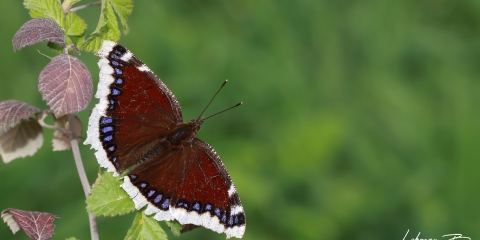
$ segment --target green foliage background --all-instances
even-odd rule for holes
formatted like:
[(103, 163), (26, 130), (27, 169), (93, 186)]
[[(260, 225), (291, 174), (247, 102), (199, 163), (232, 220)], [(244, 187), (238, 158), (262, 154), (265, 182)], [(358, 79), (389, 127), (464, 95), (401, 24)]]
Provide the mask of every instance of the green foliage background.
[[(480, 160), (480, 0), (443, 0), (395, 1), (373, 0), (351, 1), (301, 0), (297, 1), (249, 0), (168, 1), (137, 1), (129, 20), (130, 34), (122, 37), (120, 42), (135, 53), (169, 86), (182, 104), (185, 120), (196, 118), (223, 80), (230, 79), (229, 83), (207, 112), (212, 113), (242, 101), (246, 105), (206, 121), (198, 136), (212, 145), (222, 158), (239, 191), (247, 215), (246, 239), (402, 239), (409, 228), (411, 239), (421, 232), (420, 237), (441, 239), (443, 234), (460, 233), (473, 239), (480, 239)], [(0, 165), (0, 209), (11, 208), (50, 212), (58, 215), (55, 240), (73, 236), (83, 240), (90, 238), (83, 193), (70, 152), (51, 152), (52, 131), (46, 130), (44, 147), (34, 156)], [(17, 29), (30, 18), (20, 1), (1, 1), (0, 9), (0, 100), (17, 99), (42, 108), (47, 108), (37, 89), (38, 75), (49, 59), (38, 54), (37, 49), (50, 56), (56, 55), (43, 44), (38, 44), (13, 53), (11, 41)], [(98, 217), (101, 239), (123, 239), (134, 217), (133, 213), (118, 218)], [(81, 150), (91, 183), (97, 177), (98, 165), (91, 150), (82, 145)], [(226, 237), (205, 229), (196, 229), (178, 239), (222, 239)], [(97, 23), (99, 8), (94, 7), (78, 12), (89, 24), (89, 34)], [(85, 52), (80, 56), (92, 72), (95, 87), (98, 82), (97, 57)], [(27, 239), (23, 232), (13, 236), (7, 226), (0, 224), (0, 239)], [(89, 111), (79, 114), (86, 128)]]

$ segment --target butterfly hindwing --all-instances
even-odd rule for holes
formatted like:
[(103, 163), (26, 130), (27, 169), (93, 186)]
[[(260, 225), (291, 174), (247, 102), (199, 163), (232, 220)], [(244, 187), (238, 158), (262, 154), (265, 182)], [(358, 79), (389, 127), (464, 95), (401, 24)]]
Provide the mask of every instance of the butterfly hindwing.
[(196, 138), (190, 147), (180, 149), (167, 157), (159, 159), (150, 164), (141, 164), (131, 171), (125, 178), (125, 182), (122, 186), (134, 201), (138, 210), (147, 204), (147, 213), (154, 214), (157, 220), (169, 220), (176, 219), (182, 224), (200, 225), (220, 233), (225, 232), (228, 237), (242, 237), (245, 227), (245, 216), (241, 202), (231, 179), (215, 151), (206, 143)]

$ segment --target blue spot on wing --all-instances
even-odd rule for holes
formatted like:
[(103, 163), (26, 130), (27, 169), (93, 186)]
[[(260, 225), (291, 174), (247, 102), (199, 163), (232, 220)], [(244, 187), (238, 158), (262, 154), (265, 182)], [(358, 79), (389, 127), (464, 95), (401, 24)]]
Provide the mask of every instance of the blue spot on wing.
[(207, 211), (211, 211), (212, 209), (212, 205), (210, 204), (206, 204), (205, 207), (206, 212)]
[(104, 134), (109, 132), (113, 131), (113, 127), (111, 126), (107, 126), (101, 129), (101, 130)]
[(223, 214), (220, 220), (221, 220), (222, 223), (225, 223), (227, 219), (226, 218), (226, 213), (223, 213)]
[(154, 202), (156, 204), (158, 204), (162, 199), (163, 195), (161, 194), (159, 194), (155, 197)]
[(166, 198), (164, 202), (162, 203), (161, 207), (164, 209), (168, 209), (169, 207), (169, 202), (170, 202), (169, 198)]
[(112, 99), (109, 100), (110, 104), (109, 108), (111, 111), (114, 107), (115, 101)]
[(112, 95), (117, 96), (115, 95), (120, 95), (121, 93), (122, 92), (118, 89), (114, 88), (112, 88)]
[(115, 74), (119, 75), (123, 74), (122, 70), (118, 68), (114, 68)]
[(120, 63), (116, 61), (112, 60), (110, 62), (112, 66), (116, 67), (120, 66)]
[(153, 196), (156, 192), (155, 190), (150, 190), (147, 195), (148, 197), (149, 198)]
[(112, 120), (114, 119), (106, 117), (102, 117), (101, 120), (101, 124), (110, 124), (114, 121)]
[(193, 209), (197, 211), (200, 211), (201, 207), (200, 202), (199, 204), (198, 202), (194, 204), (192, 208)]

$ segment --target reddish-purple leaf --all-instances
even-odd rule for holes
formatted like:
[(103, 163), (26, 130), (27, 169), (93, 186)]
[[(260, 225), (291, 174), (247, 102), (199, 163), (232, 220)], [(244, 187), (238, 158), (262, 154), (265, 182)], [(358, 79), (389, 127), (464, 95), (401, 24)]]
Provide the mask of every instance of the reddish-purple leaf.
[(62, 46), (66, 46), (66, 41), (62, 31), (59, 25), (54, 21), (50, 19), (44, 18), (36, 18), (26, 22), (16, 33), (13, 39), (13, 45), (14, 51), (18, 50), (26, 46), (32, 45), (39, 42), (46, 42), (44, 41), (52, 42), (58, 44)]
[(25, 103), (15, 100), (8, 100), (6, 101), (0, 102), (0, 135), (12, 128), (16, 126), (22, 119), (27, 119), (33, 114), (39, 113), (41, 110), (35, 107)]
[(42, 146), (43, 142), (43, 130), (39, 123), (34, 119), (30, 119), (26, 120), (21, 120), (20, 124), (11, 129), (0, 136), (0, 155), (5, 163), (7, 163), (14, 159), (22, 157), (31, 156)]
[[(63, 132), (59, 130), (55, 130), (54, 135), (54, 137), (52, 141), (53, 147), (53, 151), (58, 151), (67, 150), (71, 148), (70, 140), (70, 136), (64, 132)], [(55, 123), (55, 127), (56, 127), (67, 130), (68, 132), (70, 129), (70, 125), (68, 121), (68, 116), (62, 116), (62, 117), (54, 119)], [(82, 124), (79, 118), (75, 116), (75, 136), (80, 137), (82, 132)]]
[(58, 216), (49, 213), (25, 211), (9, 208), (1, 212), (1, 217), (7, 224), (11, 229), (14, 235), (21, 227), (25, 232), (31, 239), (38, 240), (46, 240), (52, 238), (54, 234), (54, 230), (55, 226), (53, 222)]
[(55, 57), (50, 62), (42, 71), (39, 78), (39, 90), (42, 95), (42, 99), (46, 101), (53, 111), (55, 116), (58, 118), (64, 115), (78, 112), (87, 108), (92, 96), (93, 87), (91, 75), (84, 63), (75, 57), (67, 54), (63, 54)]

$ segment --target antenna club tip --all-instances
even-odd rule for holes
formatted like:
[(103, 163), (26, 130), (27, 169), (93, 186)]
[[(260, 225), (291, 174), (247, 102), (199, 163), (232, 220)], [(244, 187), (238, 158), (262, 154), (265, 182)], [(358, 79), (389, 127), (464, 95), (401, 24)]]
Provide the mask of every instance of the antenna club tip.
[(239, 105), (242, 105), (243, 103), (244, 102), (240, 102)]

